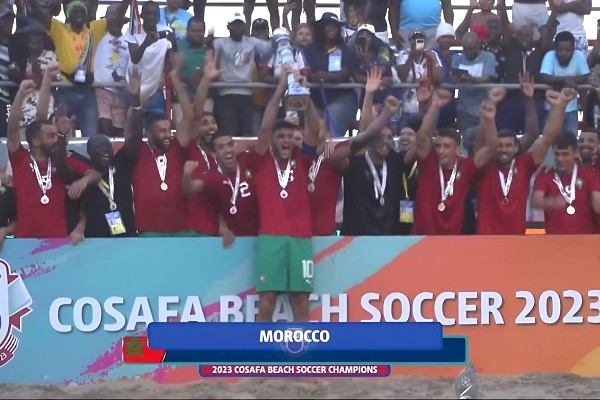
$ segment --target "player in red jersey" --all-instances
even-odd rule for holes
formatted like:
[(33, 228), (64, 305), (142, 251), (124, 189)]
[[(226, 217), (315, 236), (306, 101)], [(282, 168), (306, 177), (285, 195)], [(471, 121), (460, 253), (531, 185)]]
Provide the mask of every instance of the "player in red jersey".
[(583, 129), (580, 134), (578, 140), (578, 151), (580, 160), (582, 165), (587, 165), (593, 168), (597, 168), (598, 151), (600, 146), (600, 139), (598, 133), (592, 129)]
[[(515, 131), (498, 131), (498, 144), (494, 159), (488, 162), (479, 175), (476, 182), (478, 203), (477, 230), (478, 234), (513, 235), (524, 235), (526, 230), (526, 211), (531, 179), (544, 159), (549, 148), (560, 133), (566, 105), (569, 99), (574, 96), (574, 91), (565, 89), (563, 93), (552, 91), (547, 92), (546, 99), (552, 107), (549, 114), (541, 141), (537, 144), (531, 152), (525, 152), (519, 155), (519, 144)], [(533, 119), (537, 120), (537, 115), (532, 115)]]
[(577, 138), (571, 134), (562, 134), (553, 145), (555, 156), (555, 170), (541, 173), (536, 179), (531, 203), (532, 207), (544, 210), (545, 229), (547, 234), (592, 234), (594, 230), (593, 220), (594, 214), (600, 214), (600, 183), (596, 174), (591, 168), (585, 168), (577, 163)]
[(485, 145), (475, 152), (474, 157), (464, 158), (460, 156), (460, 137), (454, 129), (448, 128), (439, 130), (433, 146), (432, 142), (435, 120), (439, 111), (451, 98), (451, 94), (447, 90), (434, 90), (430, 107), (426, 113), (417, 135), (416, 149), (418, 161), (418, 178), (415, 217), (415, 222), (413, 228), (413, 234), (422, 235), (457, 235), (461, 233), (464, 217), (466, 197), (477, 169), (483, 168), (493, 155), (496, 146), (497, 134), (493, 121), (496, 113), (496, 108), (493, 102), (486, 101), (481, 104), (481, 133), (486, 136)]
[[(186, 162), (184, 166), (183, 185), (184, 193), (189, 194), (205, 192), (227, 224), (221, 229), (229, 229), (234, 236), (256, 236), (258, 232), (258, 207), (252, 169), (249, 165), (247, 151), (236, 155), (236, 144), (231, 135), (217, 132), (211, 137), (216, 157), (217, 167), (204, 172), (198, 168), (201, 162), (191, 160)], [(225, 242), (225, 247), (229, 246), (234, 237), (227, 232), (221, 232)]]
[[(65, 135), (51, 122), (46, 120), (47, 116), (39, 115), (40, 120), (35, 121), (26, 127), (26, 138), (30, 150), (26, 150), (21, 144), (19, 128), (19, 122), (22, 116), (22, 107), (24, 99), (37, 88), (32, 80), (23, 80), (13, 103), (8, 121), (7, 142), (9, 157), (13, 172), (13, 179), (18, 207), (14, 235), (18, 238), (65, 238), (69, 236), (80, 237), (80, 233), (68, 231), (66, 215), (66, 191), (65, 182), (57, 177), (54, 155), (59, 135)], [(52, 65), (47, 68), (52, 72), (46, 74), (45, 81), (51, 73), (55, 76), (59, 71), (58, 66)], [(91, 176), (86, 174), (81, 180), (85, 183)], [(73, 159), (68, 162), (76, 163), (77, 161)]]

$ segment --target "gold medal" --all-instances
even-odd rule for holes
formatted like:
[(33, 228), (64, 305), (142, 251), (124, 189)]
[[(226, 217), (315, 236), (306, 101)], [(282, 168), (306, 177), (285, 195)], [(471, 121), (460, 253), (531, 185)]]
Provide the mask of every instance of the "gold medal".
[(311, 181), (308, 185), (308, 191), (312, 193), (313, 192), (315, 191), (315, 184), (312, 182)]
[(446, 208), (445, 204), (444, 202), (440, 202), (438, 206), (438, 210), (441, 212), (443, 212)]
[(161, 190), (166, 191), (168, 190), (168, 185), (164, 182), (162, 182), (160, 186)]
[(566, 210), (567, 214), (572, 215), (574, 215), (576, 210), (575, 209), (572, 205), (569, 205)]
[(40, 201), (43, 205), (47, 205), (49, 202), (49, 198), (48, 196), (44, 194), (41, 198)]

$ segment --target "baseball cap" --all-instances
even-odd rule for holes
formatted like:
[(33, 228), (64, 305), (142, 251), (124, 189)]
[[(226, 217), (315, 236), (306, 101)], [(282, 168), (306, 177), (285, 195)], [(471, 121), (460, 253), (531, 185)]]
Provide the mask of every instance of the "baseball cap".
[(246, 23), (246, 19), (245, 18), (241, 13), (237, 12), (230, 16), (227, 23), (230, 24), (236, 21), (240, 21), (244, 23), (244, 24)]
[(370, 24), (363, 24), (357, 28), (357, 32), (359, 32), (363, 30), (369, 31), (370, 33), (374, 34), (376, 33), (375, 30), (374, 26)]
[(438, 27), (436, 33), (436, 41), (441, 37), (446, 36), (450, 36), (455, 37), (455, 32), (451, 24), (444, 22), (442, 22)]
[(324, 14), (323, 12), (321, 19), (313, 22), (314, 25), (323, 23), (332, 22), (338, 24), (340, 27), (344, 25), (344, 23), (340, 21), (338, 17), (335, 13), (329, 12), (325, 12)]

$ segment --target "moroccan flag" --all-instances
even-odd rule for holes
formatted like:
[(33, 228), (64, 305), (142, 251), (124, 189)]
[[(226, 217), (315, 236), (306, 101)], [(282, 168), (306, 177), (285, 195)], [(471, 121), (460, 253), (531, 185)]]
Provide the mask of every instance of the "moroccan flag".
[(157, 364), (162, 362), (167, 350), (153, 349), (148, 348), (148, 337), (126, 337), (122, 339), (122, 359), (124, 363), (134, 363)]

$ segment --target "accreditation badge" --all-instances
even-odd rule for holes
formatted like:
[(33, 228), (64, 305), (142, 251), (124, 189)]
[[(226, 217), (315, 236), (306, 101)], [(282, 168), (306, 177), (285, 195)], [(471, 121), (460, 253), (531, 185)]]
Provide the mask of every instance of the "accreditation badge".
[(399, 221), (402, 223), (414, 223), (414, 210), (415, 202), (412, 200), (401, 200), (400, 203), (400, 214)]
[(111, 235), (118, 235), (126, 233), (126, 230), (124, 225), (119, 211), (113, 211), (115, 212), (106, 213), (105, 216), (111, 232)]

